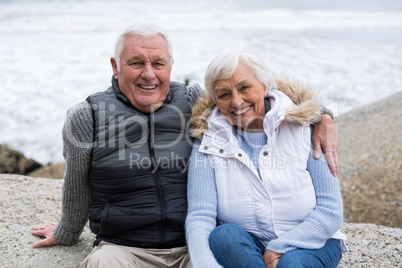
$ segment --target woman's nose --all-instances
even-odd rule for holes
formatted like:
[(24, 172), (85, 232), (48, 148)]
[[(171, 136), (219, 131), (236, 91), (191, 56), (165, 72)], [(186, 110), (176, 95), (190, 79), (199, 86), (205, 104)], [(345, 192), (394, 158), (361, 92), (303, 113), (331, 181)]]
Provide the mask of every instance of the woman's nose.
[(243, 100), (239, 94), (238, 93), (234, 93), (232, 99), (231, 103), (232, 107), (236, 108), (240, 108), (242, 104)]

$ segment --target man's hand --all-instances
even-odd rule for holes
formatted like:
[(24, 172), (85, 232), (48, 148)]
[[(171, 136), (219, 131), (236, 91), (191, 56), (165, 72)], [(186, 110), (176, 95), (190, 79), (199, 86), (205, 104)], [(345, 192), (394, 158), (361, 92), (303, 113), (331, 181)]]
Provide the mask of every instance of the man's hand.
[(283, 255), (283, 254), (278, 253), (268, 250), (267, 249), (264, 253), (263, 258), (263, 263), (265, 264), (266, 268), (275, 268), (280, 259)]
[(56, 226), (56, 223), (50, 223), (52, 224), (42, 225), (34, 228), (32, 232), (33, 235), (42, 236), (40, 237), (45, 237), (45, 239), (35, 242), (32, 246), (35, 248), (45, 246), (55, 245), (62, 244), (54, 238), (54, 233), (53, 233)]
[(319, 123), (315, 124), (313, 132), (312, 140), (314, 149), (314, 156), (317, 160), (321, 155), (321, 146), (325, 155), (332, 174), (335, 176), (339, 176), (338, 155), (338, 139), (336, 131), (335, 125), (331, 117), (327, 114), (323, 114)]

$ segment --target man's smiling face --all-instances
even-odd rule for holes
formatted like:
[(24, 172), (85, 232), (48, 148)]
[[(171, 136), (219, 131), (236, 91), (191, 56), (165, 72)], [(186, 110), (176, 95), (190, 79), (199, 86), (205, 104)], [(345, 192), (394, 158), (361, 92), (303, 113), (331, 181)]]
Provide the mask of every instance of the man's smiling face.
[(164, 37), (158, 35), (154, 37), (145, 38), (138, 35), (128, 35), (125, 40), (122, 52), (120, 56), (120, 70), (116, 67), (116, 62), (112, 57), (111, 61), (115, 78), (117, 79), (121, 92), (128, 98), (135, 108), (143, 112), (149, 113), (159, 108), (163, 103), (168, 93), (169, 89), (170, 76), (172, 67), (167, 43)]

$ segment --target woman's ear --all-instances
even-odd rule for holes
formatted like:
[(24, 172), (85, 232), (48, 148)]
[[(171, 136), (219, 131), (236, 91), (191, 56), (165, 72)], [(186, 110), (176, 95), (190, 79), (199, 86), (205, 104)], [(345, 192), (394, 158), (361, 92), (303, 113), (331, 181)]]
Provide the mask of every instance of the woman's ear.
[(264, 97), (267, 97), (268, 91), (269, 93), (270, 85), (268, 84), (263, 85), (265, 86), (265, 90)]

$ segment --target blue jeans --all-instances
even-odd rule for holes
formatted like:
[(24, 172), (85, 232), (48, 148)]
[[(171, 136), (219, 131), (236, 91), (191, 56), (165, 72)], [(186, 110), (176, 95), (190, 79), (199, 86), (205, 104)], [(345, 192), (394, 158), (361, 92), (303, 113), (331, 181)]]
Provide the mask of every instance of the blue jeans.
[[(250, 268), (266, 268), (263, 262), (262, 258), (265, 251), (265, 246), (255, 237), (246, 231), (242, 227), (232, 224), (224, 224), (215, 228), (211, 233), (209, 237), (209, 245), (216, 259), (223, 267)], [(330, 268), (337, 267), (341, 259), (342, 255), (340, 244), (338, 240), (333, 239), (329, 239), (323, 247), (319, 249), (300, 249), (289, 251), (283, 255), (277, 265), (277, 268), (292, 267), (325, 267)]]

